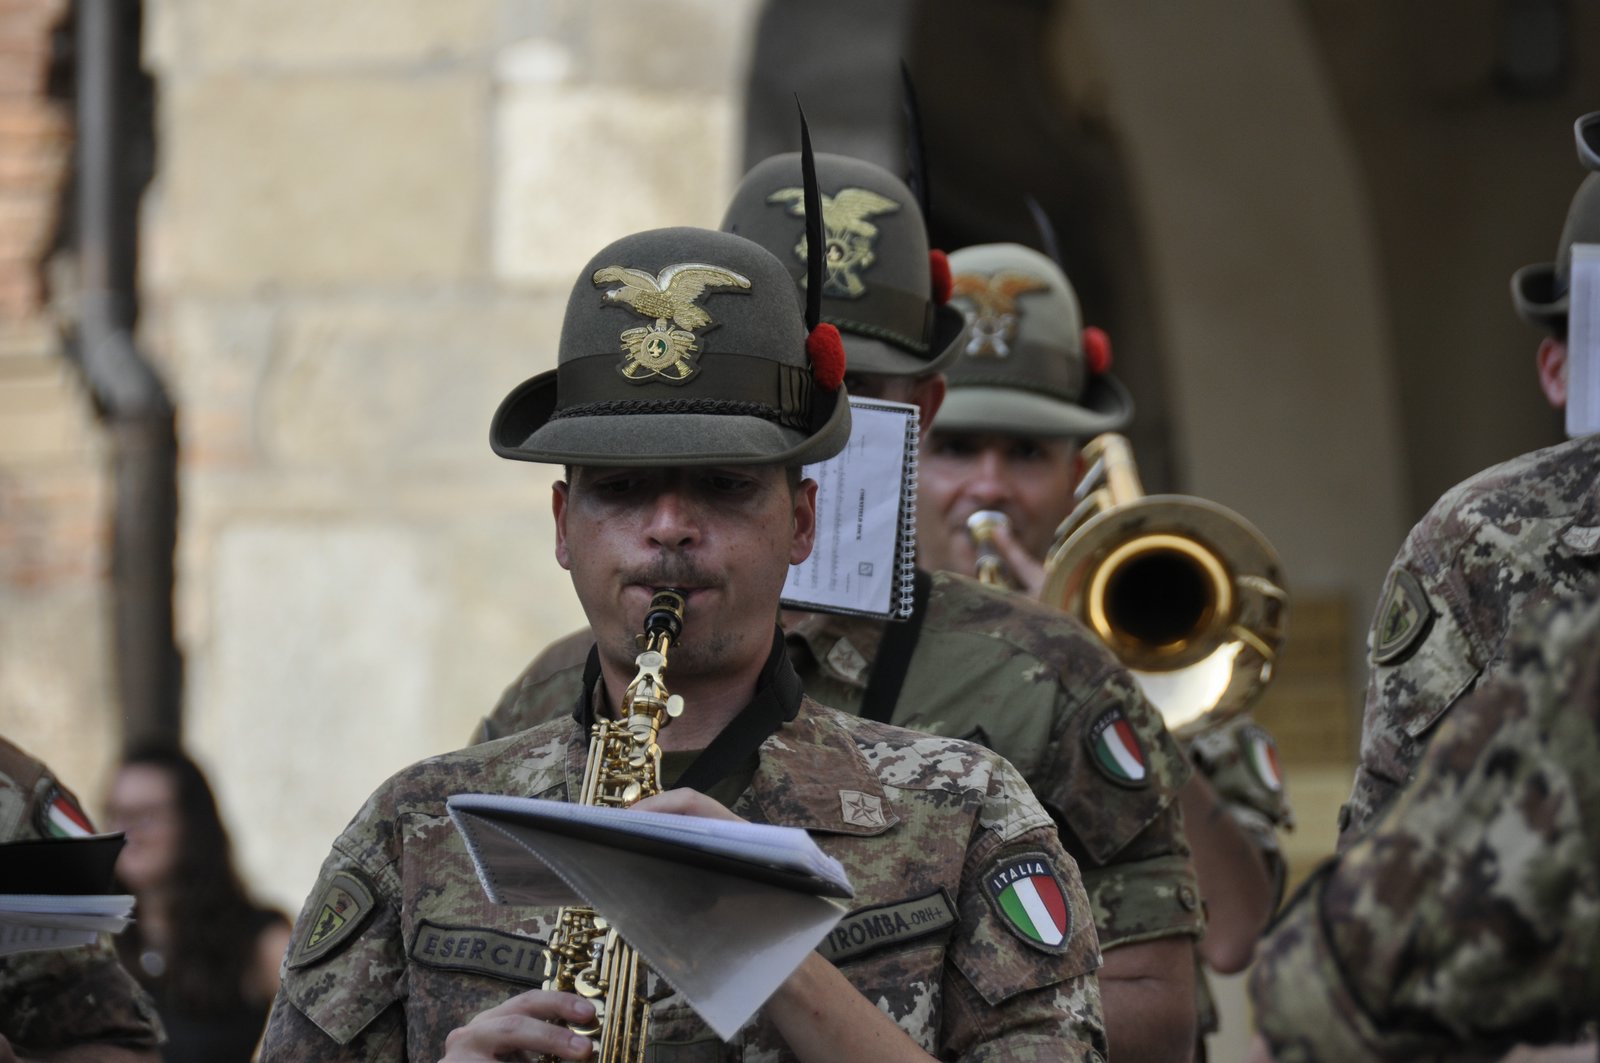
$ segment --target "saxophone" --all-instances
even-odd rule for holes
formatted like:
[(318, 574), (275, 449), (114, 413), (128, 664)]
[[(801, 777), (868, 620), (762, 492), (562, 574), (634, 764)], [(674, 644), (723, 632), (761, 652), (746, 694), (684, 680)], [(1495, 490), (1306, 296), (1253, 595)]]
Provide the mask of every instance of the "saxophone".
[[(593, 727), (579, 804), (625, 807), (660, 791), (660, 729), (683, 712), (683, 698), (668, 694), (663, 679), (669, 649), (681, 634), (686, 599), (680, 590), (659, 589), (647, 610), (636, 663), (637, 673), (625, 691), (619, 720), (598, 720)], [(650, 1001), (645, 992), (645, 973), (637, 953), (590, 907), (561, 907), (545, 955), (545, 989), (579, 994), (593, 1003), (596, 1013), (591, 1023), (571, 1029), (598, 1042), (599, 1048), (592, 1058), (607, 1063), (643, 1063), (647, 1041)]]

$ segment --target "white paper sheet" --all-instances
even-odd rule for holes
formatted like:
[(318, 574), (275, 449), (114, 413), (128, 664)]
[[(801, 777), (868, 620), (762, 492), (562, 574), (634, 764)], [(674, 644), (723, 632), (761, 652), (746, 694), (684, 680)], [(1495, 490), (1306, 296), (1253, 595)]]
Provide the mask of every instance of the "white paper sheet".
[[(550, 828), (548, 801), (487, 795), (457, 795), (449, 800), (450, 813), (466, 840), (487, 893), (498, 903), (549, 906), (582, 902), (603, 915), (667, 983), (677, 990), (720, 1037), (730, 1039), (832, 929), (846, 911), (841, 903), (824, 896), (692, 863), (708, 851), (743, 853), (753, 865), (769, 865), (775, 854), (763, 837), (796, 854), (795, 834), (814, 850), (804, 832), (788, 828), (563, 805), (569, 811), (680, 821), (677, 836), (653, 835), (647, 853)], [(681, 860), (659, 855), (663, 845), (684, 848)], [(832, 878), (827, 871), (816, 878), (820, 889)]]
[(1574, 438), (1600, 432), (1600, 244), (1578, 244), (1572, 246), (1567, 358), (1568, 372), (1566, 418), (1567, 435)]

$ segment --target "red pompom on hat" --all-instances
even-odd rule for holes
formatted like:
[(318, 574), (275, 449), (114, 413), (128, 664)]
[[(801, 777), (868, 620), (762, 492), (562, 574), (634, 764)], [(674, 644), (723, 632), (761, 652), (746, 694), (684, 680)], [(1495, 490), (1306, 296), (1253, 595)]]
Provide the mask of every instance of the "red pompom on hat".
[(930, 276), (932, 293), (935, 303), (941, 306), (948, 303), (952, 292), (952, 273), (947, 255), (940, 249), (930, 249), (929, 254)]
[(809, 334), (806, 343), (807, 352), (812, 364), (813, 377), (818, 386), (829, 392), (837, 391), (844, 379), (846, 368), (846, 355), (841, 336), (834, 325), (825, 322), (817, 325)]
[(1104, 375), (1109, 369), (1112, 361), (1111, 346), (1108, 334), (1103, 330), (1094, 326), (1088, 326), (1083, 329), (1082, 339), (1086, 366), (1091, 375)]

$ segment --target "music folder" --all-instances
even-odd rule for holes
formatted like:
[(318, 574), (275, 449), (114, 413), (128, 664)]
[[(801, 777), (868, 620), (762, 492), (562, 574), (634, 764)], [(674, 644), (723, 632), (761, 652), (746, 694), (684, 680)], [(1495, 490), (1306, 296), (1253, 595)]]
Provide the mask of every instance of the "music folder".
[(453, 795), (446, 806), (465, 841), (487, 895), (496, 903), (539, 906), (586, 905), (605, 918), (639, 954), (725, 1040), (732, 1037), (841, 919), (851, 890), (843, 869), (799, 829), (497, 795)]

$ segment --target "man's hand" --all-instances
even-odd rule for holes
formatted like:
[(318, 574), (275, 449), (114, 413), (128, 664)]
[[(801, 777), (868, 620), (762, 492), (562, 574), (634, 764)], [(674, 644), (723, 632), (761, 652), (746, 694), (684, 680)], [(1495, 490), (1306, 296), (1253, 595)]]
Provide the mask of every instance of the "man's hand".
[(510, 1058), (522, 1058), (522, 1054), (550, 1055), (567, 1060), (587, 1060), (594, 1050), (593, 1041), (556, 1024), (587, 1022), (593, 1019), (595, 1013), (593, 1004), (574, 994), (532, 989), (477, 1015), (465, 1026), (451, 1031), (446, 1038), (446, 1055), (439, 1063), (485, 1063)]
[(747, 822), (713, 799), (700, 792), (686, 788), (671, 789), (643, 799), (629, 807), (639, 810), (658, 813), (696, 816), (733, 822)]
[(1248, 1054), (1246, 1058), (1246, 1063), (1275, 1063), (1269, 1046), (1265, 1039), (1258, 1033), (1253, 1038), (1248, 1050)]

